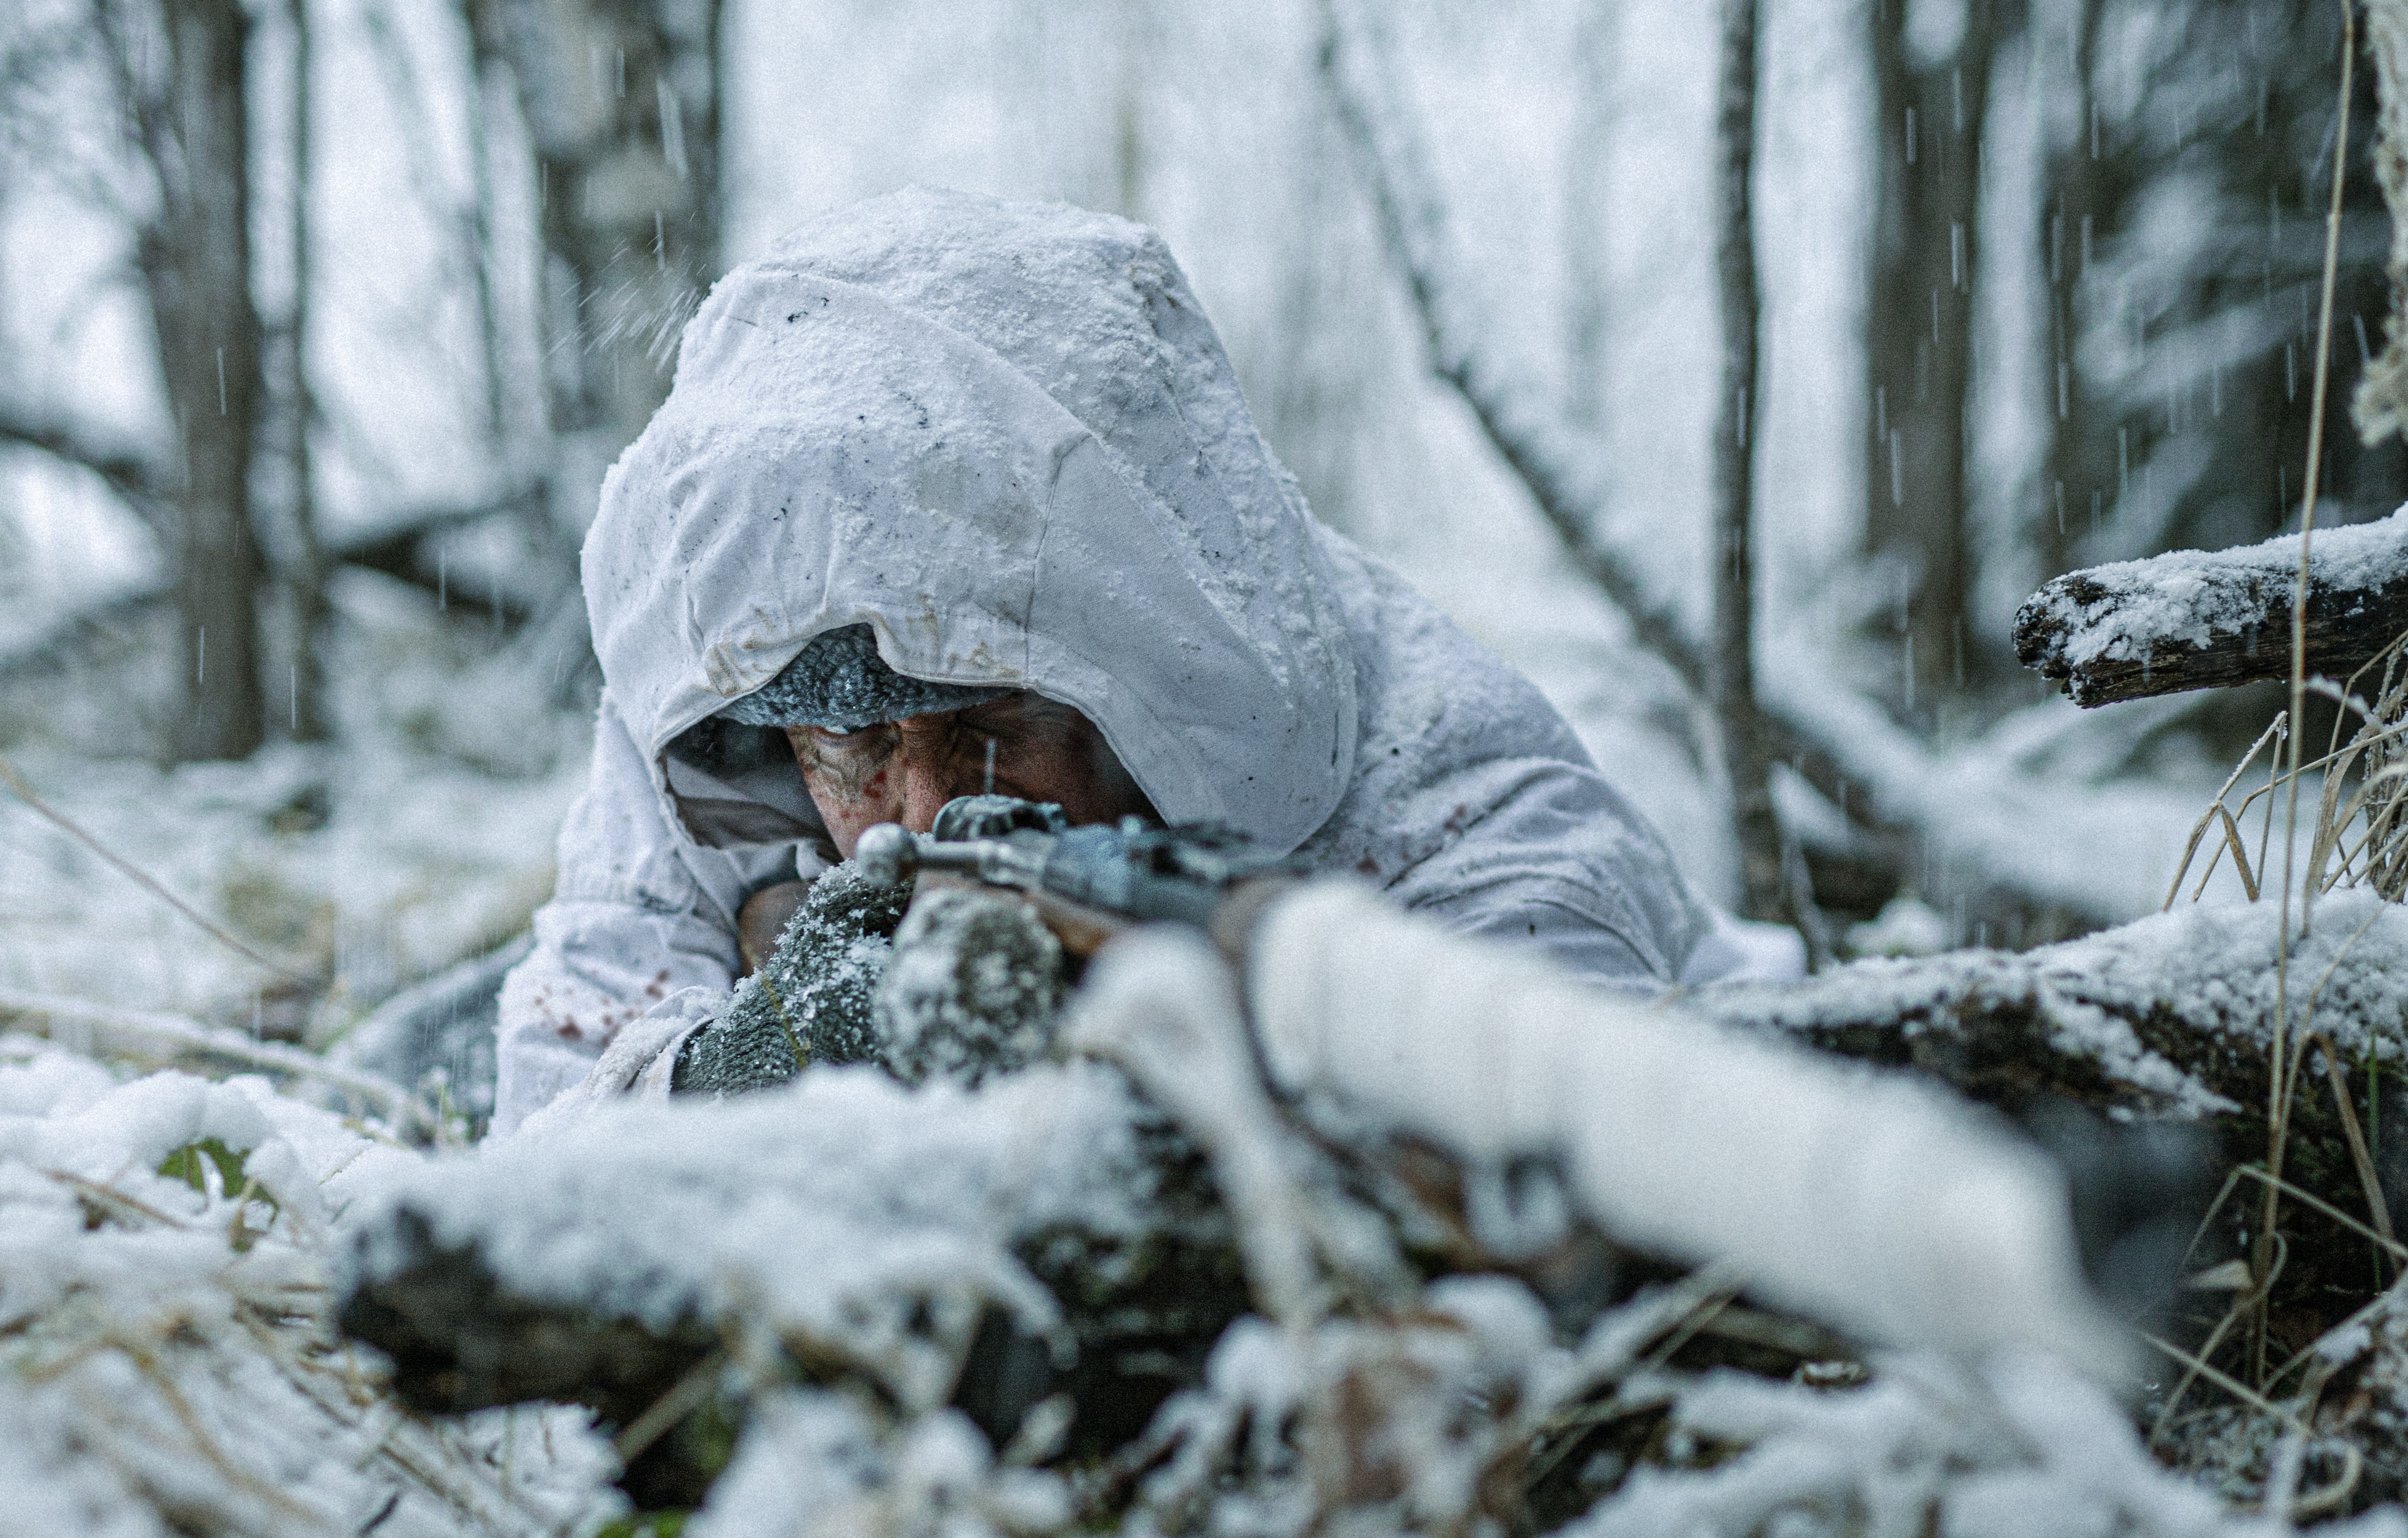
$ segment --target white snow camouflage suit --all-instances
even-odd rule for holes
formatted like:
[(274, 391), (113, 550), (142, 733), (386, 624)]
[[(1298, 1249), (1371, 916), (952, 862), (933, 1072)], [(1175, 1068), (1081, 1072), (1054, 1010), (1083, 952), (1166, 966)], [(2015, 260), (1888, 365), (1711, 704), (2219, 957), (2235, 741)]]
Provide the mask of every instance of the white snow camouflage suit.
[(720, 282), (684, 332), (670, 397), (607, 477), (581, 565), (604, 684), (590, 783), (560, 834), (557, 887), (500, 999), (498, 1132), (580, 1081), (619, 1032), (682, 987), (725, 988), (738, 967), (735, 914), (748, 893), (832, 855), (792, 760), (699, 766), (670, 751), (685, 732), (768, 681), (818, 633), (866, 621), (893, 669), (933, 682), (1027, 687), (1085, 713), (1167, 821), (1220, 820), (1329, 870), (1356, 872), (1455, 930), (1537, 944), (1579, 976), (1633, 985), (1669, 985), (1725, 949), (1656, 836), (1598, 772), (1575, 735), (1531, 684), (1465, 635), (1387, 568), (1312, 520), (1296, 484), (1257, 433), (1214, 331), (1159, 237), (1118, 217), (913, 189), (821, 217)]

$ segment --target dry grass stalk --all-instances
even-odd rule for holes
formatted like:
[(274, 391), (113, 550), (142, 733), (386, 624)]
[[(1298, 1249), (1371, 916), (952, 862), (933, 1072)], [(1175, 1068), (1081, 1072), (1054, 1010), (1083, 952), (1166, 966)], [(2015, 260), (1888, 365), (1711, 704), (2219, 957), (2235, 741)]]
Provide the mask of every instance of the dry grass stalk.
[[(2301, 534), (2297, 587), (2292, 609), (2290, 717), (2295, 724), (2302, 719), (2306, 688), (2306, 623), (2312, 541), (2322, 455), (2322, 435), (2329, 382), (2333, 304), (2356, 48), (2356, 15), (2353, 0), (2343, 0), (2344, 32), (2338, 112), (2312, 398), (2311, 421), (2301, 510)], [(2281, 925), (2277, 936), (2275, 1023), (2270, 1040), (2269, 1169), (2278, 1178), (2287, 1147), (2288, 1102), (2284, 1093), (2290, 1021), (2287, 994), (2293, 861), (2296, 845), (2300, 745), (2297, 732), (2292, 735), (2291, 770), (2286, 800)], [(2272, 1236), (2279, 1217), (2279, 1189), (2270, 1185), (2252, 1260), (2262, 1274)], [(2264, 1373), (2267, 1330), (2265, 1294), (2261, 1289), (2254, 1357), (2259, 1377)], [(2301, 892), (2302, 926), (2312, 909), (2312, 892)]]
[(267, 956), (204, 914), (44, 799), (6, 757), (0, 755), (0, 783), (33, 811), (93, 852), (101, 860), (128, 878), (220, 943), (253, 964), (296, 985), (314, 990), (322, 980), (308, 970)]

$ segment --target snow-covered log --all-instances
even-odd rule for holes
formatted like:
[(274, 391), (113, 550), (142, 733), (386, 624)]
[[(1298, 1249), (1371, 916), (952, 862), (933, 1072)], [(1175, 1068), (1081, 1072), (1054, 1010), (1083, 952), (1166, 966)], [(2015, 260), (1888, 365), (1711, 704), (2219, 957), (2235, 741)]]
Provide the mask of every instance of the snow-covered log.
[[(2242, 1538), (2292, 1531), (2246, 1510), (2281, 1458), (2280, 1425), (2220, 1407), (2209, 1416), (2248, 1457), (2209, 1468), (2242, 1509), (2151, 1460), (2121, 1405), (2064, 1364), (2012, 1356), (1972, 1363), (1926, 1352), (1846, 1362), (1847, 1349), (1731, 1303), (1726, 1281), (1704, 1274), (1593, 1307), (1593, 1324), (1569, 1327), (1509, 1275), (1438, 1276), (1396, 1302), (1281, 1324), (1243, 1317), (1221, 1330), (1195, 1383), (1152, 1417), (1124, 1416), (1125, 1454), (1057, 1468), (1065, 1404), (1040, 1402), (1007, 1442), (953, 1409), (901, 1402), (875, 1364), (808, 1351), (867, 1338), (882, 1319), (941, 1336), (921, 1305), (1057, 1184), (1059, 1141), (1086, 1132), (1098, 1070), (1039, 1070), (972, 1091), (878, 1089), (859, 1071), (784, 1107), (814, 1154), (850, 1138), (870, 1155), (858, 1170), (827, 1169), (801, 1210), (833, 1200), (839, 1221), (787, 1231), (772, 1192), (791, 1173), (754, 1135), (694, 1142), (720, 1126), (758, 1130), (773, 1098), (673, 1117), (626, 1105), (553, 1149), (612, 1202), (554, 1207), (576, 1189), (556, 1173), (505, 1189), (527, 1162), (427, 1161), (249, 1080), (217, 1086), (170, 1073), (119, 1085), (104, 1069), (22, 1040), (0, 1040), (0, 1252), (7, 1349), (0, 1352), (0, 1531), (165, 1538), (174, 1533), (552, 1536), (594, 1531), (626, 1505), (609, 1490), (613, 1451), (577, 1411), (504, 1411), (436, 1421), (402, 1414), (369, 1359), (323, 1335), (325, 1258), (394, 1210), (378, 1192), (461, 1186), (494, 1235), (517, 1228), (519, 1270), (618, 1279), (626, 1298), (715, 1297), (726, 1306), (710, 1355), (663, 1390), (666, 1415), (697, 1403), (739, 1411), (710, 1425), (724, 1475), (682, 1499), (695, 1538), (945, 1532), (956, 1538), (1436, 1532), (2135, 1532)], [(2317, 1360), (2329, 1388), (2287, 1511), (2303, 1521), (2384, 1494), (2408, 1354), (2396, 1302), (2333, 1332)], [(680, 1255), (643, 1237), (656, 1220), (686, 1234), (692, 1185), (617, 1178), (658, 1157), (703, 1163), (713, 1147), (728, 1167), (695, 1222), (724, 1218), (728, 1193), (761, 1186), (745, 1211), (763, 1224)], [(1715, 1370), (1702, 1342), (1802, 1334), (1817, 1369)], [(863, 1285), (836, 1339), (796, 1328), (795, 1301)], [(945, 1156), (989, 1143), (1016, 1116), (1024, 1142), (999, 1165), (982, 1153), (956, 1180)], [(2392, 1510), (2321, 1530), (2331, 1538), (2404, 1538)], [(775, 1256), (791, 1272), (764, 1279), (755, 1262)]]
[[(1401, 1307), (1415, 1286), (1398, 1238), (1266, 1092), (1232, 977), (1202, 938), (1140, 930), (1106, 950), (1081, 998), (1071, 1040), (1123, 1065), (1136, 1084), (1091, 1065), (1038, 1068), (979, 1094), (939, 1085), (914, 1096), (869, 1070), (813, 1071), (788, 1088), (733, 1105), (622, 1106), (429, 1170), (369, 1215), (344, 1323), (392, 1357), (406, 1401), (452, 1411), (572, 1392), (622, 1426), (637, 1421), (741, 1318), (796, 1356), (866, 1375), (902, 1406), (969, 1405), (1000, 1440), (1047, 1391), (1079, 1399), (1078, 1424), (1108, 1447), (1172, 1387), (1193, 1383), (1212, 1340), (1246, 1301), (1231, 1282), (1240, 1256), (1254, 1307), (1290, 1330), (1309, 1329), (1340, 1306)], [(1376, 1164), (1391, 1135), (1422, 1139), (1468, 1172), (1560, 1157), (1584, 1215), (1612, 1238), (1687, 1262), (1718, 1262), (1762, 1295), (1868, 1339), (1963, 1349), (2020, 1342), (2102, 1364), (2115, 1355), (2081, 1286), (2060, 1176), (2033, 1152), (1921, 1087), (1850, 1071), (1567, 983), (1532, 958), (1445, 936), (1343, 883), (1309, 887), (1278, 902), (1258, 930), (1248, 988), (1275, 1086), (1341, 1101), (1355, 1118), (1321, 1136)], [(1050, 1363), (990, 1359), (1006, 1333), (1043, 1344)], [(1127, 1366), (1141, 1355), (1168, 1365), (1149, 1393)], [(992, 1393), (980, 1378), (1018, 1373), (1025, 1386)]]
[[(1691, 997), (1691, 1009), (1730, 1026), (1780, 1030), (1860, 1060), (1914, 1069), (2043, 1128), (2069, 1105), (2114, 1124), (2172, 1122), (2192, 1125), (2214, 1175), (2266, 1159), (2279, 910), (2271, 902), (2243, 907), (2188, 908), (2025, 954), (1965, 950), (1925, 959), (1864, 961), (1793, 985), (1713, 985)], [(2298, 1065), (2282, 1178), (2309, 1200), (2286, 1199), (2281, 1224), (2288, 1242), (2275, 1297), (2286, 1345), (2300, 1346), (2338, 1321), (2336, 1303), (2364, 1296), (2374, 1261), (2369, 1229), (2408, 1228), (2408, 1095), (2402, 1095), (2403, 1028), (2408, 1028), (2408, 909), (2355, 891), (2320, 899), (2289, 960), (2290, 1059)], [(2194, 1242), (2195, 1211), (2172, 1214), (2168, 1231), (2194, 1272), (2243, 1253), (2243, 1230), (2258, 1216), (2263, 1195), (2253, 1181)], [(2105, 1223), (2145, 1221), (2146, 1197), (2114, 1183), (2154, 1176), (2129, 1169), (2097, 1171), (2111, 1187), (2092, 1192)], [(2114, 1234), (2086, 1232), (2094, 1264)], [(2098, 1152), (2094, 1145), (2065, 1150), (2079, 1166)]]
[[(702, 1503), (697, 1532), (907, 1530), (924, 1508), (983, 1514), (965, 1532), (1537, 1529), (1585, 1511), (1595, 1532), (1666, 1531), (1784, 1513), (1893, 1510), (1917, 1521), (2042, 1518), (2096, 1504), (2140, 1531), (2228, 1531), (2226, 1515), (2151, 1465), (2122, 1410), (2063, 1365), (1960, 1348), (2046, 1340), (2087, 1351), (2100, 1334), (2071, 1283), (2061, 1190), (1982, 1114), (1748, 1031), (1920, 1070), (2010, 1110), (2070, 1099), (2111, 1114), (2204, 1121), (2248, 1152), (2261, 1124), (2273, 914), (2196, 910), (2029, 955), (1862, 964), (1800, 986), (1717, 988), (1649, 1009), (1325, 889), (1275, 907), (1249, 943), (1248, 1024), (1230, 977), (1201, 941), (1156, 933), (1125, 936), (1093, 969), (1063, 1039), (1125, 1071), (1094, 1062), (909, 1089), (867, 1068), (815, 1069), (788, 1086), (724, 1103), (612, 1104), (543, 1135), (402, 1171), (346, 1226), (359, 1237), (346, 1322), (394, 1357), (404, 1401), (442, 1410), (573, 1387), (589, 1402), (611, 1397), (623, 1445), (715, 1420), (724, 1475), (692, 1466), (674, 1501), (639, 1494), (645, 1509)], [(1630, 1291), (1631, 1274), (1570, 1311), (1510, 1273), (1418, 1240), (1382, 1177), (1398, 1175), (1399, 1149), (1450, 1162), (1469, 1209), (1532, 1162), (1561, 1167), (1459, 1216), (1491, 1236), (1546, 1216), (1532, 1189), (1656, 1250), (1721, 1263), (1672, 1288)], [(2352, 895), (2321, 903), (2295, 959), (2293, 998), (2351, 1066), (2396, 1062), (2408, 1014), (2408, 913)], [(2293, 1178), (2336, 1209), (2358, 1189), (2327, 1112), (2328, 1084), (2304, 1076)], [(2277, 1302), (2364, 1298), (2365, 1247), (2323, 1243), (2287, 1218), (2292, 1271)], [(1867, 1337), (1939, 1344), (1907, 1356), (1869, 1355), (1801, 1323), (1730, 1307), (1741, 1287)], [(1770, 1379), (1701, 1372), (1707, 1339), (1791, 1343), (1770, 1354)], [(591, 1373), (611, 1351), (637, 1369), (612, 1381), (537, 1383), (530, 1369)], [(2300, 1488), (2302, 1501), (2336, 1496), (2329, 1436)], [(2393, 1435), (2354, 1408), (2351, 1432), (2374, 1470)], [(1873, 1371), (1868, 1389), (1831, 1391), (1852, 1356)], [(1064, 1451), (1083, 1454), (1077, 1481), (1048, 1469)]]
[[(2274, 953), (2279, 910), (2272, 903), (2178, 909), (2104, 932), (2022, 953), (1967, 949), (1927, 958), (1865, 960), (1799, 983), (1713, 985), (1688, 997), (1687, 1008), (1727, 1024), (1777, 1028), (1855, 1058), (1928, 1071), (1977, 1100), (2011, 1108), (2036, 1096), (2055, 1096), (2116, 1114), (2196, 1120), (2262, 1114), (2276, 986)], [(2354, 891), (2319, 899), (2309, 932), (2290, 955), (2288, 993), (2296, 1035), (2328, 1038), (2347, 1065), (2400, 1065), (2408, 1010), (2408, 909)]]
[(1478, 1164), (1544, 1153), (1560, 1156), (1576, 1199), (1614, 1237), (1685, 1261), (1724, 1266), (1759, 1296), (1870, 1341), (1975, 1352), (2008, 1344), (2046, 1347), (2110, 1371), (2117, 1351), (2079, 1277), (2062, 1174), (2037, 1152), (1956, 1102), (1900, 1078), (1870, 1075), (1712, 1028), (1681, 1013), (1579, 986), (1512, 951), (1455, 939), (1351, 885), (1323, 883), (1273, 906), (1258, 928), (1249, 962), (1249, 993), (1270, 1077), (1290, 1093), (1318, 1092), (1430, 1139)]
[(416, 1409), (452, 1413), (533, 1399), (579, 1398), (624, 1430), (725, 1341), (849, 1377), (911, 1415), (964, 1403), (999, 1444), (1035, 1403), (1058, 1391), (1072, 1394), (1082, 1413), (1064, 1431), (1080, 1445), (1126, 1436), (1171, 1389), (1194, 1378), (1213, 1338), (1246, 1305), (1230, 1230), (1191, 1148), (1105, 1067), (1038, 1068), (975, 1093), (941, 1084), (914, 1092), (872, 1068), (815, 1070), (787, 1088), (726, 1102), (621, 1103), (545, 1137), (524, 1136), (428, 1166), (362, 1213), (343, 1324), (394, 1360), (396, 1393)]
[[(2080, 570), (2057, 578), (2028, 599), (2016, 616), (2014, 632), (2018, 659), (2061, 685), (2081, 707), (2286, 677), (2300, 540), (2289, 534), (2256, 545), (2211, 553), (2186, 551)], [(2337, 679), (2348, 677), (2408, 631), (2408, 509), (2375, 523), (2317, 531), (2312, 539), (2306, 625), (2308, 670)]]

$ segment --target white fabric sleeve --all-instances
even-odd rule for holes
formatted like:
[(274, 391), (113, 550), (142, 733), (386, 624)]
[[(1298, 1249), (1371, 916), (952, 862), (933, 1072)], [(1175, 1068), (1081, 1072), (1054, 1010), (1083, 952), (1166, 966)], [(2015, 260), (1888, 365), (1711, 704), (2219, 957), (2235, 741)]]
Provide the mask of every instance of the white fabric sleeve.
[(543, 1137), (581, 1120), (596, 1108), (621, 1099), (665, 1100), (669, 1095), (677, 1053), (695, 1032), (710, 1023), (725, 1002), (726, 995), (710, 988), (691, 987), (681, 989), (620, 1032), (581, 1078), (529, 1114), (512, 1128), (496, 1132), (494, 1136)]
[[(2127, 1365), (2121, 1332), (2100, 1314), (2081, 1277), (2063, 1171), (1988, 1114), (1928, 1084), (1813, 1054), (1789, 1042), (1745, 1036), (1584, 985), (1538, 956), (1452, 938), (1342, 880), (1311, 884), (1272, 904), (1249, 943), (1246, 981), (1264, 1063), (1276, 1085), (1293, 1095), (1333, 1092), (1354, 1113), (1426, 1138), (1472, 1162), (1552, 1154), (1561, 1157), (1575, 1200), (1612, 1237), (1689, 1263), (1720, 1262), (1762, 1297), (1869, 1341), (1970, 1352), (2036, 1344), (2106, 1373)], [(1200, 999), (1206, 991), (1174, 973), (1164, 941), (1138, 931), (1156, 954), (1119, 939), (1100, 956), (1089, 990), (1137, 992), (1127, 973), (1150, 961), (1168, 977), (1168, 998)]]
[(683, 987), (727, 988), (739, 966), (735, 913), (751, 889), (793, 869), (796, 855), (791, 844), (732, 853), (700, 849), (671, 829), (642, 755), (606, 695), (597, 719), (591, 780), (560, 831), (556, 895), (534, 915), (535, 948), (505, 981), (498, 1008), (497, 1084), (493, 1129), (499, 1136), (582, 1080), (622, 1030)]

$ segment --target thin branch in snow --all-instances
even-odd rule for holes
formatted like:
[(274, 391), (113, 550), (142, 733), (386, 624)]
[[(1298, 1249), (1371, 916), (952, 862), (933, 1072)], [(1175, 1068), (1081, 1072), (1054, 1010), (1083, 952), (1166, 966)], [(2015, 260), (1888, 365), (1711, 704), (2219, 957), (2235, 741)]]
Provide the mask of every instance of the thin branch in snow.
[(226, 947), (258, 966), (294, 984), (315, 988), (317, 980), (285, 963), (268, 957), (208, 918), (129, 861), (108, 848), (95, 837), (50, 805), (5, 757), (0, 757), (0, 781), (27, 806)]
[(440, 1119), (409, 1092), (372, 1073), (334, 1064), (316, 1053), (266, 1042), (255, 1042), (235, 1031), (208, 1027), (181, 1015), (115, 1007), (0, 986), (0, 1013), (11, 1016), (12, 1028), (26, 1028), (28, 1019), (70, 1022), (143, 1051), (171, 1058), (189, 1056), (217, 1059), (326, 1085), (366, 1101), (404, 1128), (415, 1121), (432, 1127)]
[(1470, 408), (1484, 433), (1526, 488), (1573, 562), (1627, 617), (1641, 644), (1669, 664), (1694, 694), (1703, 698), (1709, 690), (1710, 662), (1677, 613), (1656, 598), (1626, 556), (1594, 530), (1592, 514), (1607, 501), (1596, 450), (1553, 420), (1551, 411), (1533, 398), (1536, 388), (1483, 353), (1474, 339), (1490, 332), (1449, 265), (1447, 220), (1429, 158), (1387, 59), (1390, 54), (1383, 12), (1345, 0), (1325, 0), (1325, 34), (1318, 65), (1340, 120), (1361, 156), (1384, 238), (1401, 267), (1423, 327), (1428, 365)]
[(0, 404), (0, 444), (28, 449), (93, 473), (122, 496), (146, 522), (156, 526), (172, 494), (169, 477), (149, 453), (130, 444), (111, 442), (89, 426)]

